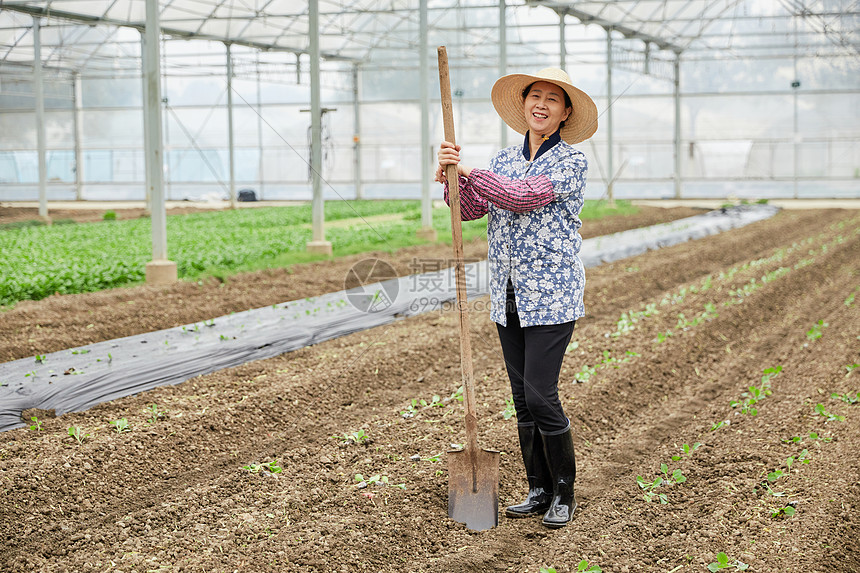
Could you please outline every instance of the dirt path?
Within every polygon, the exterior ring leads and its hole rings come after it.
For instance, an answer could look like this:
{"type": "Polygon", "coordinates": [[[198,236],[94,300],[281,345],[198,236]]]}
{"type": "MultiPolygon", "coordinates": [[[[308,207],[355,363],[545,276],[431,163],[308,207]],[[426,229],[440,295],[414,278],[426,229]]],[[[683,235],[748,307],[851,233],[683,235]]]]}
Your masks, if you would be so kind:
{"type": "MultiPolygon", "coordinates": [[[[586,298],[589,316],[578,323],[562,375],[561,394],[576,433],[580,511],[571,526],[551,533],[534,520],[500,520],[500,527],[477,534],[447,519],[446,448],[463,439],[461,402],[449,399],[460,384],[456,315],[447,311],[425,315],[93,408],[87,412],[43,420],[41,431],[17,430],[0,435],[0,474],[4,483],[0,520],[0,570],[17,571],[537,571],[547,565],[568,573],[583,558],[609,572],[705,571],[720,550],[750,566],[749,571],[860,571],[856,540],[860,534],[860,463],[855,451],[860,431],[860,407],[830,397],[860,391],[859,373],[845,368],[860,362],[857,301],[860,215],[849,211],[795,211],[741,229],[589,270],[586,298]],[[656,488],[668,503],[646,502],[635,477],[656,478],[662,462],[688,479],[682,484],[656,488]],[[751,384],[761,387],[765,369],[779,367],[754,417],[730,406],[751,384]],[[355,475],[387,477],[389,486],[355,487],[355,475]],[[277,461],[282,473],[250,472],[241,466],[277,461]],[[371,437],[359,445],[336,438],[361,430],[371,437]],[[66,434],[72,424],[91,435],[80,445],[66,434]],[[118,434],[108,422],[127,417],[132,431],[118,434]],[[771,517],[790,502],[796,515],[771,517]],[[151,404],[167,414],[153,419],[151,404]],[[679,447],[701,445],[685,456],[679,447]],[[816,405],[843,422],[815,412],[816,405]],[[766,480],[777,469],[785,475],[766,480]]],[[[513,420],[503,419],[508,390],[495,331],[485,311],[473,314],[473,342],[481,442],[501,450],[500,504],[517,502],[526,488],[513,420]]],[[[57,322],[42,327],[56,332],[86,322],[78,315],[101,311],[98,303],[76,304],[62,316],[58,297],[10,311],[33,312],[42,303],[56,313],[57,322]]],[[[115,294],[114,324],[125,325],[129,299],[115,294]]],[[[186,307],[228,291],[228,286],[198,286],[206,295],[187,301],[186,307]]],[[[175,320],[172,297],[162,297],[163,314],[175,320]]],[[[410,254],[398,258],[398,269],[409,262],[410,254]]]]}

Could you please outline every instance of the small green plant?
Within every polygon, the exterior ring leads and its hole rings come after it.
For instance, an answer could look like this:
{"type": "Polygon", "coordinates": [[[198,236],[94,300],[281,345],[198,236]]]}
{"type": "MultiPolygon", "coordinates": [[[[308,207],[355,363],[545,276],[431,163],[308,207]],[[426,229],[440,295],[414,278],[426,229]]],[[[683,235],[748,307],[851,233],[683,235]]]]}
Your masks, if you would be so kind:
{"type": "Polygon", "coordinates": [[[663,477],[658,476],[651,482],[649,482],[637,474],[637,483],[643,491],[643,499],[647,502],[652,502],[655,498],[659,500],[661,504],[668,504],[668,499],[666,493],[656,493],[654,490],[663,484],[663,477]]]}
{"type": "Polygon", "coordinates": [[[687,478],[682,474],[682,469],[674,469],[670,475],[668,469],[668,465],[664,463],[661,463],[661,472],[663,475],[663,480],[665,484],[671,485],[675,484],[676,485],[686,482],[687,478]]]}
{"type": "Polygon", "coordinates": [[[730,401],[731,408],[741,405],[741,413],[745,414],[749,414],[753,416],[757,415],[758,411],[755,405],[766,397],[772,394],[770,381],[782,371],[781,365],[776,367],[763,370],[763,375],[761,379],[761,386],[752,385],[748,387],[748,392],[741,393],[741,397],[744,398],[743,402],[737,401],[730,401]]]}
{"type": "Polygon", "coordinates": [[[853,397],[850,392],[849,392],[842,395],[835,393],[831,393],[831,398],[839,400],[849,404],[856,404],[860,403],[860,392],[854,392],[853,397]]]}
{"type": "Polygon", "coordinates": [[[106,221],[114,221],[118,218],[117,217],[116,213],[112,210],[107,210],[103,215],[103,220],[106,221]]]}
{"type": "Polygon", "coordinates": [[[720,551],[717,555],[717,561],[709,564],[707,567],[710,572],[714,573],[721,570],[728,569],[734,569],[738,571],[748,570],[749,565],[737,560],[729,564],[729,557],[724,553],[720,551]]]}
{"type": "Polygon", "coordinates": [[[727,426],[731,424],[730,420],[726,420],[724,421],[716,422],[711,426],[710,431],[715,431],[725,426],[727,426]]]}
{"type": "Polygon", "coordinates": [[[349,434],[332,436],[332,438],[339,440],[342,444],[360,444],[369,442],[370,438],[363,428],[349,434]]]}
{"type": "Polygon", "coordinates": [[[151,416],[146,421],[151,424],[155,424],[158,420],[166,418],[167,412],[166,410],[161,410],[156,404],[152,404],[146,408],[145,412],[151,416]]]}
{"type": "Polygon", "coordinates": [[[585,382],[589,380],[596,372],[596,367],[589,367],[586,363],[579,372],[575,374],[574,378],[579,382],[585,382]]]}
{"type": "Polygon", "coordinates": [[[590,564],[587,560],[583,559],[578,563],[576,571],[578,572],[593,573],[602,573],[602,569],[598,565],[594,564],[590,564]]]}
{"type": "Polygon", "coordinates": [[[44,364],[46,360],[46,355],[36,355],[35,358],[35,362],[40,364],[44,364]]]}
{"type": "Polygon", "coordinates": [[[80,349],[78,350],[73,350],[71,353],[71,354],[76,355],[80,355],[89,353],[91,351],[88,349],[80,349]]]}
{"type": "Polygon", "coordinates": [[[845,421],[845,417],[840,415],[835,415],[827,411],[822,403],[818,403],[814,409],[815,413],[819,414],[827,419],[825,422],[838,421],[845,421]]]}
{"type": "Polygon", "coordinates": [[[74,438],[78,443],[80,445],[84,443],[84,441],[90,438],[90,434],[84,433],[82,429],[76,426],[72,426],[68,428],[68,435],[74,438]]]}
{"type": "Polygon", "coordinates": [[[668,338],[672,336],[672,335],[671,331],[668,331],[664,333],[658,333],[657,338],[657,343],[659,344],[664,342],[669,339],[668,338]]]}
{"type": "Polygon", "coordinates": [[[806,334],[808,340],[813,341],[820,339],[823,335],[823,329],[830,325],[822,320],[819,320],[817,324],[813,325],[812,327],[806,334]]]}
{"type": "Polygon", "coordinates": [[[512,395],[511,397],[506,398],[504,411],[502,413],[504,419],[507,420],[515,416],[516,414],[515,408],[512,395]]]}
{"type": "MultiPolygon", "coordinates": [[[[697,449],[703,445],[697,441],[691,446],[685,443],[680,448],[683,456],[689,456],[697,449]]],[[[681,459],[681,455],[674,455],[671,457],[672,461],[677,461],[681,459]]]]}
{"type": "Polygon", "coordinates": [[[771,510],[771,518],[777,519],[783,517],[791,517],[795,515],[796,511],[795,507],[789,504],[784,507],[780,507],[773,510],[771,510]]]}
{"type": "Polygon", "coordinates": [[[37,416],[33,416],[29,419],[35,423],[29,426],[29,430],[41,431],[42,429],[42,422],[38,420],[37,416]]]}
{"type": "Polygon", "coordinates": [[[252,463],[241,467],[252,473],[258,473],[262,471],[262,470],[266,470],[270,473],[274,474],[281,473],[283,469],[278,463],[277,459],[271,462],[259,463],[252,463]]]}
{"type": "Polygon", "coordinates": [[[125,417],[124,418],[109,422],[115,429],[116,433],[131,432],[131,427],[130,429],[128,421],[125,417]]]}
{"type": "Polygon", "coordinates": [[[854,363],[853,364],[847,365],[845,366],[846,372],[846,376],[850,375],[852,372],[858,368],[860,368],[860,364],[854,363]]]}

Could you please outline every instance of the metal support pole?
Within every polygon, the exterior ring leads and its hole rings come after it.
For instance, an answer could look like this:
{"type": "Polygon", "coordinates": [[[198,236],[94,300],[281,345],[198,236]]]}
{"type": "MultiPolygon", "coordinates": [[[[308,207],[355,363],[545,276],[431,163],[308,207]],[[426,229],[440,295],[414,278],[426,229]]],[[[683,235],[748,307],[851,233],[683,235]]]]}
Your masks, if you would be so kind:
{"type": "Polygon", "coordinates": [[[793,99],[793,196],[796,200],[799,196],[798,185],[799,135],[798,106],[798,91],[800,84],[798,79],[797,60],[797,17],[795,16],[793,20],[794,26],[794,56],[793,60],[794,72],[794,79],[792,83],[793,99]]]}
{"type": "Polygon", "coordinates": [[[235,181],[235,153],[233,119],[233,89],[232,85],[233,73],[233,68],[231,48],[231,44],[226,42],[227,78],[227,104],[228,126],[228,144],[229,150],[228,154],[229,158],[229,198],[232,210],[237,208],[237,201],[235,181]]]}
{"type": "Polygon", "coordinates": [[[613,109],[612,68],[612,43],[611,28],[606,28],[607,44],[607,109],[606,113],[607,117],[607,137],[608,143],[607,172],[607,184],[608,206],[615,209],[614,190],[614,182],[615,176],[613,164],[613,109]]]}
{"type": "Polygon", "coordinates": [[[566,48],[566,12],[559,13],[560,20],[559,24],[560,42],[560,68],[566,71],[566,57],[567,53],[566,48]]]}
{"type": "MultiPolygon", "coordinates": [[[[150,147],[149,121],[147,120],[149,113],[149,98],[147,94],[146,69],[146,49],[145,30],[141,30],[141,76],[142,94],[143,98],[142,103],[143,119],[144,153],[148,154],[150,147]]],[[[144,170],[145,176],[145,212],[150,215],[152,210],[151,186],[149,169],[146,166],[144,170]]]]}
{"type": "MultiPolygon", "coordinates": [[[[507,35],[506,12],[506,0],[499,0],[499,78],[507,74],[507,35]]],[[[500,128],[501,136],[500,141],[502,149],[508,147],[508,127],[504,120],[500,120],[500,128]]]]}
{"type": "Polygon", "coordinates": [[[681,171],[682,167],[681,156],[681,112],[680,89],[680,63],[681,53],[677,52],[674,64],[674,111],[675,115],[674,122],[674,144],[673,148],[674,158],[674,195],[675,199],[681,199],[682,181],[682,176],[681,171]]]}
{"type": "Polygon", "coordinates": [[[421,128],[420,143],[421,165],[421,227],[416,234],[423,239],[435,241],[436,233],[432,225],[432,201],[430,189],[431,169],[430,154],[432,150],[430,142],[429,93],[428,25],[427,0],[420,0],[419,5],[420,37],[419,46],[420,86],[421,128]]]}
{"type": "Polygon", "coordinates": [[[309,0],[309,41],[311,100],[311,131],[312,135],[311,152],[312,186],[313,193],[312,208],[312,241],[307,243],[307,251],[329,255],[333,252],[331,243],[325,240],[324,221],[324,204],[321,175],[322,165],[321,134],[321,121],[322,117],[321,104],[319,27],[319,9],[318,0],[309,0]]]}
{"type": "Polygon", "coordinates": [[[353,163],[355,194],[355,198],[359,200],[363,198],[361,158],[361,135],[360,112],[360,97],[358,64],[354,64],[352,77],[353,81],[353,119],[354,125],[353,148],[353,163]]]}
{"type": "Polygon", "coordinates": [[[82,81],[79,72],[75,72],[73,77],[74,93],[73,99],[74,115],[73,127],[74,133],[75,171],[75,197],[76,201],[82,201],[82,187],[84,179],[84,167],[81,134],[81,127],[83,123],[82,110],[82,81]]]}
{"type": "Polygon", "coordinates": [[[46,149],[44,117],[44,96],[41,55],[41,37],[39,16],[34,16],[33,21],[34,49],[33,76],[35,96],[35,104],[37,147],[38,166],[39,216],[48,220],[46,159],[46,149]]]}
{"type": "Polygon", "coordinates": [[[256,76],[257,116],[258,162],[258,178],[259,200],[264,200],[264,187],[265,183],[264,174],[264,154],[262,130],[262,106],[261,85],[259,51],[256,54],[256,76]]]}
{"type": "Polygon", "coordinates": [[[164,159],[163,155],[160,71],[160,39],[159,6],[156,0],[146,1],[144,77],[146,101],[145,116],[148,127],[147,149],[145,155],[146,168],[149,176],[149,194],[151,198],[152,252],[153,260],[146,265],[146,281],[150,284],[170,284],[177,280],[177,266],[167,258],[166,215],[163,182],[164,159]]]}

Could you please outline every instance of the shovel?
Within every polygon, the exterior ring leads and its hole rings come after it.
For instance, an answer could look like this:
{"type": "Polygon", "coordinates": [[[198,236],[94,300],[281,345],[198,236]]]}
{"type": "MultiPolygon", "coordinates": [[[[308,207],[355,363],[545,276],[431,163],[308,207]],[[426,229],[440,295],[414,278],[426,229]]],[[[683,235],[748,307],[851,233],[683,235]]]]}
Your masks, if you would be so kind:
{"type": "MultiPolygon", "coordinates": [[[[457,165],[447,165],[446,170],[449,192],[453,243],[455,260],[456,294],[458,309],[462,375],[464,391],[466,440],[464,449],[447,451],[449,481],[448,514],[451,519],[464,524],[471,530],[485,530],[498,525],[498,495],[499,451],[478,448],[477,440],[477,422],[470,338],[470,327],[465,276],[457,165]]],[[[438,57],[445,141],[455,143],[452,101],[446,48],[442,45],[438,50],[438,57]]]]}

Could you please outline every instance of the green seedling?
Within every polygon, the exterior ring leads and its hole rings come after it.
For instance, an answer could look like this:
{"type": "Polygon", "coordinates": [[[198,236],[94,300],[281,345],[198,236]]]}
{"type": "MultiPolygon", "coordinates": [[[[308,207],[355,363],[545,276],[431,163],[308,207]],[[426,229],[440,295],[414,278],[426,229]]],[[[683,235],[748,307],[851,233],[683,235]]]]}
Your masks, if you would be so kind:
{"type": "Polygon", "coordinates": [[[741,397],[744,398],[743,402],[737,401],[731,401],[730,406],[734,408],[740,405],[742,414],[757,415],[758,411],[755,405],[766,397],[772,394],[770,381],[781,372],[783,366],[778,366],[774,368],[768,368],[764,370],[760,386],[753,385],[748,387],[749,391],[741,394],[741,397]]]}
{"type": "Polygon", "coordinates": [[[576,572],[593,573],[602,573],[602,569],[598,565],[594,564],[589,564],[588,560],[582,559],[577,565],[576,572]]]}
{"type": "Polygon", "coordinates": [[[515,408],[512,396],[506,398],[504,411],[502,413],[504,419],[507,420],[515,416],[516,414],[515,408]]]}
{"type": "Polygon", "coordinates": [[[579,382],[585,382],[589,380],[596,372],[596,367],[590,367],[587,365],[583,365],[582,369],[573,377],[579,382]]]}
{"type": "Polygon", "coordinates": [[[277,459],[271,462],[261,463],[252,463],[241,467],[252,473],[258,473],[265,469],[271,474],[281,473],[283,468],[278,465],[277,459]]]}
{"type": "Polygon", "coordinates": [[[656,304],[651,303],[646,306],[644,311],[631,311],[622,313],[617,322],[617,326],[616,331],[610,334],[611,337],[616,338],[635,330],[635,326],[639,321],[643,319],[659,313],[656,308],[656,304]]]}
{"type": "Polygon", "coordinates": [[[74,350],[71,352],[73,355],[77,355],[86,354],[90,352],[90,350],[88,349],[81,349],[79,350],[74,350]]]}
{"type": "Polygon", "coordinates": [[[68,435],[74,438],[78,443],[80,445],[84,443],[84,441],[90,438],[90,434],[84,433],[82,429],[76,426],[68,427],[68,435]]]}
{"type": "Polygon", "coordinates": [[[847,365],[845,366],[846,370],[846,376],[850,375],[853,371],[860,367],[857,363],[852,363],[854,364],[847,365]]]}
{"type": "Polygon", "coordinates": [[[723,426],[727,426],[731,424],[730,420],[724,420],[726,421],[721,421],[713,424],[711,428],[710,427],[710,431],[715,431],[723,427],[723,426]]]}
{"type": "MultiPolygon", "coordinates": [[[[691,446],[685,443],[680,448],[683,456],[689,456],[697,449],[703,445],[697,441],[691,446]]],[[[672,461],[677,461],[681,459],[681,455],[674,455],[671,457],[672,461]]]]}
{"type": "Polygon", "coordinates": [[[362,428],[356,431],[349,434],[332,436],[332,438],[339,440],[342,444],[359,444],[369,442],[370,438],[368,434],[362,428]]]}
{"type": "Polygon", "coordinates": [[[676,469],[669,475],[668,469],[668,465],[662,462],[660,470],[663,475],[663,479],[666,484],[670,485],[674,484],[677,485],[686,482],[687,478],[682,474],[682,469],[676,469]]]}
{"type": "Polygon", "coordinates": [[[553,567],[542,567],[539,571],[539,573],[557,573],[557,570],[553,567]]]}
{"type": "Polygon", "coordinates": [[[637,483],[643,491],[643,498],[646,502],[650,502],[657,498],[661,504],[668,504],[667,494],[654,492],[654,490],[663,484],[663,478],[659,476],[655,478],[652,482],[649,482],[637,474],[637,483]]]}
{"type": "Polygon", "coordinates": [[[115,429],[117,433],[129,432],[132,430],[129,426],[128,420],[125,418],[109,422],[115,429]]]}
{"type": "Polygon", "coordinates": [[[204,326],[210,327],[214,327],[215,326],[215,322],[214,319],[211,319],[204,321],[204,326]]]}
{"type": "Polygon", "coordinates": [[[566,348],[565,352],[566,354],[571,352],[579,348],[579,342],[577,341],[571,341],[566,348]]]}
{"type": "Polygon", "coordinates": [[[151,424],[155,424],[158,420],[166,418],[167,410],[160,410],[156,404],[152,404],[146,408],[145,412],[151,415],[146,421],[151,424]]]}
{"type": "Polygon", "coordinates": [[[29,426],[29,430],[41,431],[42,429],[42,422],[38,420],[37,416],[33,416],[29,419],[34,422],[34,424],[29,426]]]}
{"type": "Polygon", "coordinates": [[[728,569],[733,569],[739,571],[748,570],[749,565],[737,560],[729,564],[729,558],[725,553],[721,552],[717,554],[717,561],[709,564],[707,567],[710,572],[714,573],[721,570],[728,569]]]}
{"type": "Polygon", "coordinates": [[[831,398],[839,400],[849,404],[855,404],[860,403],[860,392],[854,392],[853,397],[850,392],[842,395],[835,393],[831,393],[831,398]]]}
{"type": "Polygon", "coordinates": [[[668,338],[672,336],[672,333],[669,331],[665,333],[658,333],[657,338],[657,344],[665,342],[668,338]]]}
{"type": "Polygon", "coordinates": [[[791,517],[795,515],[796,509],[792,505],[786,505],[788,506],[778,508],[771,511],[771,517],[775,519],[783,517],[791,517]]]}
{"type": "Polygon", "coordinates": [[[824,416],[826,419],[825,423],[833,421],[845,421],[845,417],[840,415],[835,415],[827,411],[822,403],[818,403],[815,407],[814,411],[822,416],[824,416]]]}
{"type": "MultiPolygon", "coordinates": [[[[815,441],[816,440],[820,440],[824,442],[831,442],[833,438],[829,437],[820,436],[817,432],[810,432],[808,435],[808,439],[815,441]]],[[[794,443],[796,444],[802,442],[804,438],[800,436],[793,436],[793,437],[786,439],[781,440],[785,443],[794,443]]]]}
{"type": "Polygon", "coordinates": [[[46,360],[46,355],[36,355],[35,358],[35,362],[43,365],[46,360]]]}
{"type": "Polygon", "coordinates": [[[820,339],[823,335],[823,329],[830,325],[822,320],[819,320],[817,324],[813,325],[812,327],[806,334],[808,340],[813,341],[820,339]]]}

